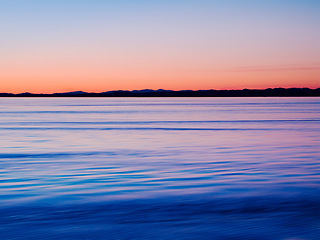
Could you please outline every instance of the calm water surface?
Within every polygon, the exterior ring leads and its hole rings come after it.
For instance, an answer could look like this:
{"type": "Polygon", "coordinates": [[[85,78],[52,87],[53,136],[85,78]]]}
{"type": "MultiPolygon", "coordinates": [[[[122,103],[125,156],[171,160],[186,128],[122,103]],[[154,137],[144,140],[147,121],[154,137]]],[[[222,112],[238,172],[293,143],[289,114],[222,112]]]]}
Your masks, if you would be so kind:
{"type": "Polygon", "coordinates": [[[320,98],[0,98],[0,239],[320,239],[320,98]]]}

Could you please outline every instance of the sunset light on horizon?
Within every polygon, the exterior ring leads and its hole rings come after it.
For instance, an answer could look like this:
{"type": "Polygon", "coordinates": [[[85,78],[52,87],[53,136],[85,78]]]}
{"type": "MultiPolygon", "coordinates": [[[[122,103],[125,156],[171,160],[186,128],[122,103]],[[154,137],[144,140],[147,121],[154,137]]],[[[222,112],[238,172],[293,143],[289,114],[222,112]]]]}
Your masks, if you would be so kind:
{"type": "Polygon", "coordinates": [[[0,92],[20,93],[24,92],[41,93],[69,92],[74,91],[99,92],[116,90],[155,89],[186,90],[211,89],[241,89],[245,88],[258,89],[282,87],[286,88],[297,87],[320,88],[320,33],[319,29],[320,15],[320,1],[312,0],[277,0],[261,1],[245,0],[241,1],[193,0],[169,0],[158,1],[136,0],[103,1],[99,0],[58,0],[52,1],[30,0],[0,0],[0,92]]]}

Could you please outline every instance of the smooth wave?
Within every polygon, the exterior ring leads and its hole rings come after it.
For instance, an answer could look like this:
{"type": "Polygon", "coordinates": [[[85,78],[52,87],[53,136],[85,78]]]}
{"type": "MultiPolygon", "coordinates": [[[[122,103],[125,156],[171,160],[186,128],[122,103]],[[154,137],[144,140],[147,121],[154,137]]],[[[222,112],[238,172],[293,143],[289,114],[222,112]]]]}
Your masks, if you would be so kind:
{"type": "Polygon", "coordinates": [[[86,122],[82,121],[82,122],[67,121],[61,122],[63,121],[57,121],[53,122],[49,121],[39,122],[41,121],[27,122],[0,122],[0,125],[49,125],[53,124],[54,125],[58,124],[78,125],[76,124],[83,125],[127,125],[134,124],[138,125],[153,124],[174,124],[195,123],[199,124],[208,123],[293,123],[308,122],[312,122],[316,123],[320,122],[320,119],[268,119],[262,120],[231,120],[197,121],[94,121],[86,122]]]}
{"type": "Polygon", "coordinates": [[[0,159],[10,159],[29,158],[51,158],[68,157],[85,156],[104,155],[116,155],[120,153],[114,152],[54,152],[52,153],[0,153],[0,159]]]}
{"type": "Polygon", "coordinates": [[[280,128],[282,127],[276,128],[275,127],[269,128],[266,127],[262,128],[202,128],[196,128],[188,127],[190,128],[184,127],[179,128],[165,127],[120,127],[122,128],[116,127],[103,128],[99,127],[91,127],[87,128],[83,127],[80,128],[76,127],[0,127],[0,130],[47,130],[45,131],[56,130],[84,131],[97,130],[101,131],[118,130],[126,131],[135,130],[140,131],[144,130],[149,131],[162,131],[160,130],[167,131],[268,131],[272,130],[291,131],[298,131],[305,130],[305,128],[280,128]]]}
{"type": "MultiPolygon", "coordinates": [[[[226,198],[200,194],[200,195],[191,197],[178,197],[154,198],[135,200],[113,200],[101,202],[79,203],[70,205],[70,203],[54,204],[40,204],[35,205],[31,203],[24,206],[0,206],[1,211],[5,215],[11,215],[14,213],[10,210],[15,210],[15,214],[20,214],[22,218],[28,218],[24,211],[19,211],[22,209],[36,211],[40,209],[46,209],[45,213],[51,214],[50,210],[65,212],[76,212],[86,211],[101,212],[107,215],[111,209],[117,210],[113,213],[117,214],[120,209],[129,212],[143,212],[147,211],[154,212],[161,212],[167,214],[175,214],[172,212],[185,212],[181,215],[199,215],[222,214],[228,215],[239,214],[243,214],[270,213],[274,212],[279,213],[305,213],[311,216],[317,217],[320,211],[320,202],[314,196],[308,195],[301,195],[288,197],[275,195],[265,196],[250,196],[238,198],[230,197],[226,198]]],[[[130,218],[135,218],[135,215],[130,218]]]]}
{"type": "Polygon", "coordinates": [[[298,196],[288,199],[273,197],[261,197],[236,199],[230,198],[205,199],[201,198],[193,199],[176,199],[172,198],[162,199],[150,199],[146,201],[119,201],[115,202],[71,205],[48,205],[26,206],[1,209],[0,228],[0,236],[4,239],[115,239],[153,239],[157,240],[180,239],[236,239],[261,239],[265,240],[278,239],[307,239],[314,240],[319,239],[320,233],[319,229],[320,221],[318,217],[320,208],[319,203],[311,198],[298,196]]]}

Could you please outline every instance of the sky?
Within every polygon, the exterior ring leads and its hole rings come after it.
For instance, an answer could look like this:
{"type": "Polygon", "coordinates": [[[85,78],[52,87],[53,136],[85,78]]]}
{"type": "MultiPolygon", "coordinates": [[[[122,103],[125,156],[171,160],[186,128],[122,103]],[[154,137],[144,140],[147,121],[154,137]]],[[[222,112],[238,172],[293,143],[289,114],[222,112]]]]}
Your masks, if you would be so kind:
{"type": "Polygon", "coordinates": [[[191,90],[204,89],[235,89],[252,88],[257,89],[279,87],[303,87],[320,88],[320,0],[314,0],[117,0],[0,0],[0,92],[18,92],[47,93],[77,91],[100,92],[116,90],[153,89],[191,90]]]}

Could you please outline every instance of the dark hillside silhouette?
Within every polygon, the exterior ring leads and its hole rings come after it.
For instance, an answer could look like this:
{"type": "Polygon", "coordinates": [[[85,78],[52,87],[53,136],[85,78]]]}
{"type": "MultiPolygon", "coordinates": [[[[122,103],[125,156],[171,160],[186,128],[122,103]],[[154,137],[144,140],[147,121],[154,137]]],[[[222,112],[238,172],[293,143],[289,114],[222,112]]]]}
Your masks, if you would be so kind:
{"type": "Polygon", "coordinates": [[[26,93],[15,94],[9,93],[0,93],[0,97],[299,97],[316,96],[320,96],[320,88],[315,89],[303,88],[270,88],[261,90],[255,89],[231,90],[181,90],[177,91],[160,89],[158,90],[153,90],[149,89],[128,91],[123,90],[103,92],[101,93],[89,93],[80,91],[64,93],[44,94],[34,94],[26,92],[26,93]]]}

